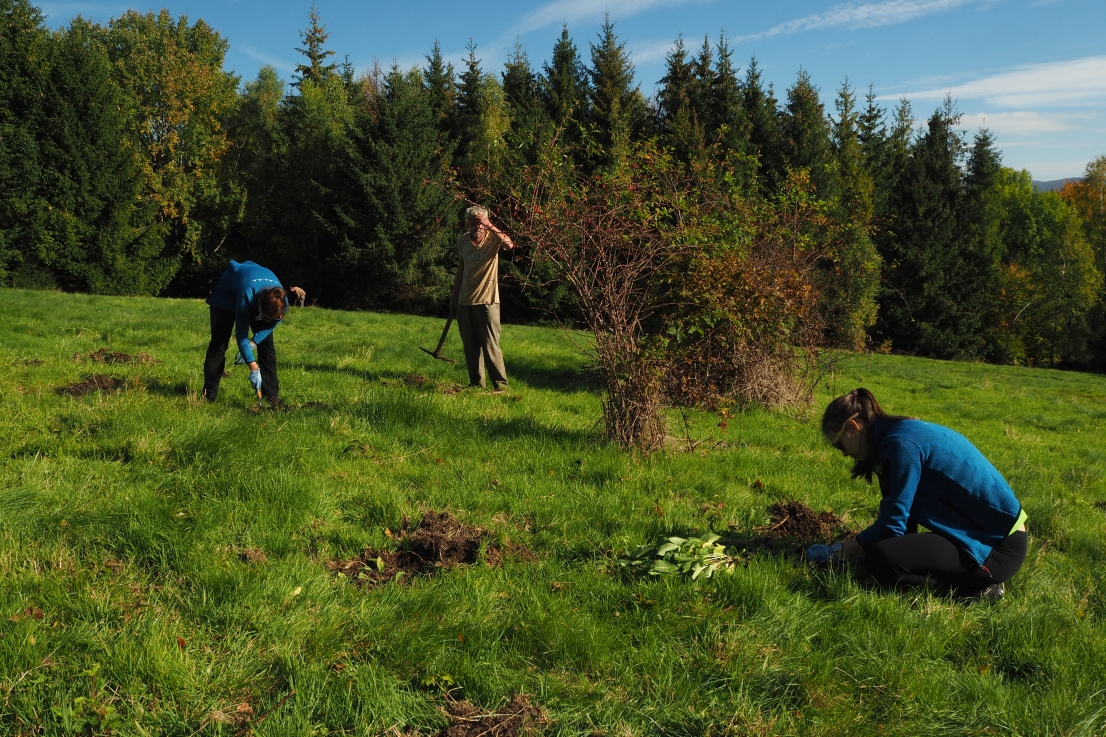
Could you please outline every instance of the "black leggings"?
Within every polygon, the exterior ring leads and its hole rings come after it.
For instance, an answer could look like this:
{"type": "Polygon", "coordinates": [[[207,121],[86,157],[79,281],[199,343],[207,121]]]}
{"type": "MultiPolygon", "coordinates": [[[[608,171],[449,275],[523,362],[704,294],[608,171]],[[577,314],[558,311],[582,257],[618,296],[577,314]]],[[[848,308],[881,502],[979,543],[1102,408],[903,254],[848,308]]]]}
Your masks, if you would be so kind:
{"type": "Polygon", "coordinates": [[[1028,534],[1020,530],[1008,536],[994,548],[982,567],[947,538],[935,533],[923,533],[909,534],[880,541],[866,550],[869,570],[880,585],[887,588],[910,588],[924,586],[928,581],[936,584],[937,590],[963,596],[976,596],[990,584],[1008,581],[1018,572],[1027,554],[1028,534]]]}
{"type": "MultiPolygon", "coordinates": [[[[204,384],[201,395],[209,401],[215,401],[218,395],[220,383],[225,369],[225,356],[235,324],[235,313],[217,308],[211,306],[210,315],[211,337],[205,358],[204,369],[204,384]]],[[[277,376],[277,362],[273,335],[271,331],[266,339],[257,344],[256,358],[262,378],[262,394],[269,399],[279,397],[279,382],[277,376]]],[[[272,322],[255,321],[250,327],[253,333],[272,327],[272,322]]]]}

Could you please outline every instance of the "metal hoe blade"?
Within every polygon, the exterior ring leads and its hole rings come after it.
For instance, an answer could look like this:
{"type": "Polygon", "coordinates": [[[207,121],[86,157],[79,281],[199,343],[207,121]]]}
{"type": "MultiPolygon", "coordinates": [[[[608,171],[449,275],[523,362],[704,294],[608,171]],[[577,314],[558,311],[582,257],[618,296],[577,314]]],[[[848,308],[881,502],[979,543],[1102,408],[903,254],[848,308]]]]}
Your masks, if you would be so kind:
{"type": "Polygon", "coordinates": [[[436,359],[456,364],[455,360],[442,355],[441,351],[452,323],[453,318],[449,317],[443,330],[439,341],[434,351],[420,347],[421,350],[436,359]]]}

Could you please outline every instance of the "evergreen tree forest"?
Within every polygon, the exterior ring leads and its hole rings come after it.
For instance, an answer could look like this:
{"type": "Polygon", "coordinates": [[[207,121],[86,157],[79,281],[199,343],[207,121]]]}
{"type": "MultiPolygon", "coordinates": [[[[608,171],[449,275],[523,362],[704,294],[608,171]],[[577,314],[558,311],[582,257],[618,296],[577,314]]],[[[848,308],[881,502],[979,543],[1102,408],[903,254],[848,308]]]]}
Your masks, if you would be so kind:
{"type": "MultiPolygon", "coordinates": [[[[798,63],[795,81],[783,91],[765,83],[756,59],[737,60],[726,36],[690,43],[678,37],[652,97],[644,93],[628,51],[609,17],[595,36],[578,44],[566,26],[542,63],[517,45],[503,62],[484,57],[476,43],[456,68],[434,43],[418,68],[378,67],[361,74],[329,48],[325,21],[312,5],[298,50],[302,59],[289,83],[267,66],[251,81],[223,69],[229,42],[201,20],[129,11],[103,26],[79,19],[54,31],[28,0],[0,0],[0,285],[133,295],[205,296],[229,259],[251,259],[272,268],[286,284],[299,284],[319,306],[444,314],[456,264],[454,246],[471,181],[496,182],[505,191],[552,146],[559,146],[580,170],[601,175],[660,151],[677,167],[716,172],[751,208],[776,206],[802,181],[820,217],[832,223],[835,243],[816,263],[824,346],[1042,366],[1106,369],[1106,214],[1106,156],[1089,164],[1083,181],[1056,193],[1034,191],[1029,173],[1006,168],[988,130],[965,135],[952,100],[931,111],[914,111],[907,100],[885,102],[846,79],[834,91],[820,90],[798,63]]],[[[522,250],[504,257],[502,293],[507,321],[573,320],[579,306],[551,270],[522,250]]]]}

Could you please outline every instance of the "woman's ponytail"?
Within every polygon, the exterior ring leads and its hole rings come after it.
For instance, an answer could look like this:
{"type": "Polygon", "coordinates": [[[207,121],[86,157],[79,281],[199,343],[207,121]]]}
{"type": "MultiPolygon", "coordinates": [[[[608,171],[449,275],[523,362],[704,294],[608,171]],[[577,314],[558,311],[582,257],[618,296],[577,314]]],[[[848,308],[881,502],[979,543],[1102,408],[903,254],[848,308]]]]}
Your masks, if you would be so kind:
{"type": "MultiPolygon", "coordinates": [[[[872,392],[860,386],[847,394],[834,399],[827,407],[823,415],[821,426],[823,434],[828,437],[837,436],[850,419],[854,419],[861,424],[867,436],[870,446],[875,447],[874,427],[876,419],[894,421],[917,418],[905,416],[889,415],[882,409],[872,392]]],[[[851,473],[853,478],[863,477],[871,484],[873,474],[878,470],[879,456],[871,459],[856,459],[851,473]]]]}

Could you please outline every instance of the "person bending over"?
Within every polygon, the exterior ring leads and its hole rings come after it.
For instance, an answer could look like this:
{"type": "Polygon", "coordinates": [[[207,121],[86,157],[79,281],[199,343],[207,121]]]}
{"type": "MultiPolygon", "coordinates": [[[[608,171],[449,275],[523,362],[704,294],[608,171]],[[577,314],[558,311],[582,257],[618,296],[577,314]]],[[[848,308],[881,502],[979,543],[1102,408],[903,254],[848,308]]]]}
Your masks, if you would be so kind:
{"type": "Polygon", "coordinates": [[[1002,598],[1005,583],[1020,569],[1027,552],[1026,512],[1006,481],[982,453],[963,436],[948,428],[909,417],[887,415],[869,390],[860,388],[829,403],[822,420],[822,433],[834,447],[855,460],[852,478],[877,476],[882,496],[876,521],[853,538],[829,546],[816,544],[806,551],[812,563],[865,557],[871,574],[880,585],[889,589],[931,586],[942,592],[968,597],[1002,598]],[[930,532],[917,533],[919,524],[930,532]]]}
{"type": "MultiPolygon", "coordinates": [[[[279,406],[279,386],[273,330],[282,321],[289,303],[288,296],[273,272],[250,261],[239,264],[232,260],[219,279],[212,294],[207,300],[210,307],[210,342],[205,356],[202,396],[209,402],[216,401],[225,367],[225,358],[232,327],[240,354],[249,368],[249,384],[266,398],[273,407],[279,406]],[[258,353],[255,358],[250,338],[250,331],[258,353]]],[[[298,306],[304,304],[305,292],[297,286],[290,290],[298,306]]]]}
{"type": "Polygon", "coordinates": [[[514,244],[505,233],[492,224],[486,208],[474,206],[465,211],[465,233],[457,238],[457,252],[459,261],[450,302],[450,317],[456,318],[463,346],[471,386],[485,387],[485,367],[495,390],[502,391],[507,388],[507,379],[500,345],[500,309],[498,283],[498,255],[500,248],[514,249],[514,244]]]}

